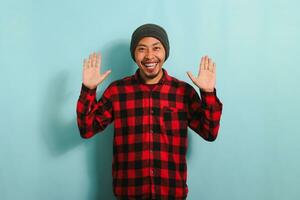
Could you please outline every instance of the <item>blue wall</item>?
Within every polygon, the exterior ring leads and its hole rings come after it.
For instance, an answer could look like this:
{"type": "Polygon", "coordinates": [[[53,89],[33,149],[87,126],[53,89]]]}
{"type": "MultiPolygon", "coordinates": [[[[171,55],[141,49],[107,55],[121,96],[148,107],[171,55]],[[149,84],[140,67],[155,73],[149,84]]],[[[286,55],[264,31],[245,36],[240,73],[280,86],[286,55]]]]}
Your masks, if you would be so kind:
{"type": "Polygon", "coordinates": [[[77,130],[75,109],[80,90],[82,64],[83,58],[93,51],[100,51],[103,56],[103,70],[112,69],[111,75],[98,89],[98,98],[110,82],[133,73],[136,67],[129,54],[129,42],[132,31],[138,26],[148,22],[157,23],[165,27],[169,35],[171,48],[170,56],[165,66],[171,75],[191,83],[185,72],[190,70],[196,73],[202,55],[208,54],[213,57],[217,64],[217,92],[224,105],[222,120],[218,139],[212,143],[207,142],[189,130],[188,171],[189,199],[221,200],[266,200],[293,200],[300,199],[300,159],[299,113],[299,62],[300,23],[299,0],[271,0],[267,1],[251,0],[193,0],[189,1],[157,0],[148,1],[138,0],[119,1],[73,0],[58,1],[20,0],[0,0],[0,107],[1,111],[0,120],[0,200],[39,199],[47,200],[60,199],[106,199],[113,199],[111,177],[112,143],[113,127],[109,126],[106,131],[88,140],[81,139],[77,130]]]}

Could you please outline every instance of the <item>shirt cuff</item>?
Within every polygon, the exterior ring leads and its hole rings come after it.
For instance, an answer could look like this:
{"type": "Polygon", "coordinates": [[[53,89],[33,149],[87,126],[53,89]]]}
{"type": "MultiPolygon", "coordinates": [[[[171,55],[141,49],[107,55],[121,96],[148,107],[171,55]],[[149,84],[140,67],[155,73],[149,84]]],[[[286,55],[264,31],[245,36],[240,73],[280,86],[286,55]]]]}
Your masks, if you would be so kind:
{"type": "Polygon", "coordinates": [[[203,103],[205,103],[207,105],[212,105],[216,104],[217,100],[216,91],[215,87],[213,92],[207,92],[201,89],[200,90],[201,100],[202,98],[203,103]]]}
{"type": "Polygon", "coordinates": [[[93,101],[95,99],[96,95],[96,89],[98,88],[92,89],[90,89],[87,87],[82,83],[81,91],[80,96],[80,101],[84,102],[89,101],[93,101]]]}
{"type": "Polygon", "coordinates": [[[90,89],[87,87],[82,83],[82,87],[81,90],[87,92],[96,92],[96,89],[98,88],[93,89],[90,89]]]}

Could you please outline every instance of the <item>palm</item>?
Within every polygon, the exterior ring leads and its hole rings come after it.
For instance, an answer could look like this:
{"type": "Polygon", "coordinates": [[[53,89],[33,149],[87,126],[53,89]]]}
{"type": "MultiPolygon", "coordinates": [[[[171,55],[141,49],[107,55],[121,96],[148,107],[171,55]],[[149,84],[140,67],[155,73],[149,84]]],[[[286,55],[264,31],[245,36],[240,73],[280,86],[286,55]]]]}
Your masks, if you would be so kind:
{"type": "Polygon", "coordinates": [[[212,72],[208,70],[200,70],[199,74],[195,81],[196,81],[196,85],[200,88],[206,89],[213,88],[214,88],[215,84],[215,73],[212,72]]]}
{"type": "Polygon", "coordinates": [[[90,55],[89,58],[84,60],[83,73],[83,84],[87,87],[91,89],[93,89],[95,88],[109,75],[110,71],[111,70],[104,72],[106,73],[102,74],[100,72],[101,66],[100,68],[101,63],[101,59],[100,54],[98,54],[94,53],[90,55]]]}
{"type": "Polygon", "coordinates": [[[214,62],[209,58],[206,56],[202,58],[201,61],[199,69],[198,76],[196,77],[191,74],[193,73],[188,72],[188,74],[191,79],[195,85],[201,89],[202,89],[206,91],[213,91],[215,86],[216,80],[216,75],[215,70],[216,66],[214,62]]]}

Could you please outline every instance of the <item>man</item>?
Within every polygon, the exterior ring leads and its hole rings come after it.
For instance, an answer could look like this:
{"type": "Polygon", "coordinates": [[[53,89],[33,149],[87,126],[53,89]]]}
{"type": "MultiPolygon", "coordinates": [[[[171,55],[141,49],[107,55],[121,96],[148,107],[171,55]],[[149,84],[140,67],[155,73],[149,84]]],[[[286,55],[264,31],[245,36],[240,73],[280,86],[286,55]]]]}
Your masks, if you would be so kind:
{"type": "Polygon", "coordinates": [[[188,71],[188,75],[200,91],[201,99],[193,87],[186,83],[168,75],[167,71],[163,69],[163,65],[169,55],[169,43],[166,31],[160,26],[153,24],[144,24],[136,29],[132,35],[130,47],[131,55],[138,67],[135,74],[113,82],[107,88],[100,99],[96,102],[96,87],[110,74],[110,70],[100,74],[101,56],[94,53],[84,61],[83,70],[83,82],[80,96],[77,105],[77,120],[82,138],[89,138],[101,131],[114,120],[113,159],[113,167],[112,172],[114,193],[117,199],[160,199],[164,200],[175,199],[187,199],[188,187],[186,183],[187,175],[186,155],[187,149],[187,128],[189,127],[206,140],[211,141],[215,140],[217,136],[222,109],[222,104],[217,97],[215,88],[216,74],[216,65],[209,56],[202,57],[197,78],[188,71]]]}

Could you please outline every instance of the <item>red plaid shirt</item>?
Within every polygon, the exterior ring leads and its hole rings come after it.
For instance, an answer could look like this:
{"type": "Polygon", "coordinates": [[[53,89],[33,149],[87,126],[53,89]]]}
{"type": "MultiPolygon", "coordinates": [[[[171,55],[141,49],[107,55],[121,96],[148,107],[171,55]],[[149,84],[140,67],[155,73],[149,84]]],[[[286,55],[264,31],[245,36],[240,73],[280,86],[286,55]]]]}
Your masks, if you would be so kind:
{"type": "Polygon", "coordinates": [[[187,177],[187,172],[186,155],[188,142],[187,131],[188,126],[206,140],[211,141],[215,140],[217,136],[222,109],[222,104],[216,96],[216,90],[213,92],[205,92],[200,89],[201,99],[193,87],[186,83],[168,75],[167,71],[164,69],[164,76],[152,90],[141,80],[138,70],[135,75],[113,82],[104,92],[101,98],[96,102],[96,89],[92,90],[82,85],[81,93],[77,105],[77,120],[80,133],[83,138],[89,138],[101,131],[112,122],[114,122],[113,157],[113,167],[112,172],[114,193],[116,197],[123,199],[168,199],[185,199],[188,192],[188,188],[186,183],[187,177]]]}

